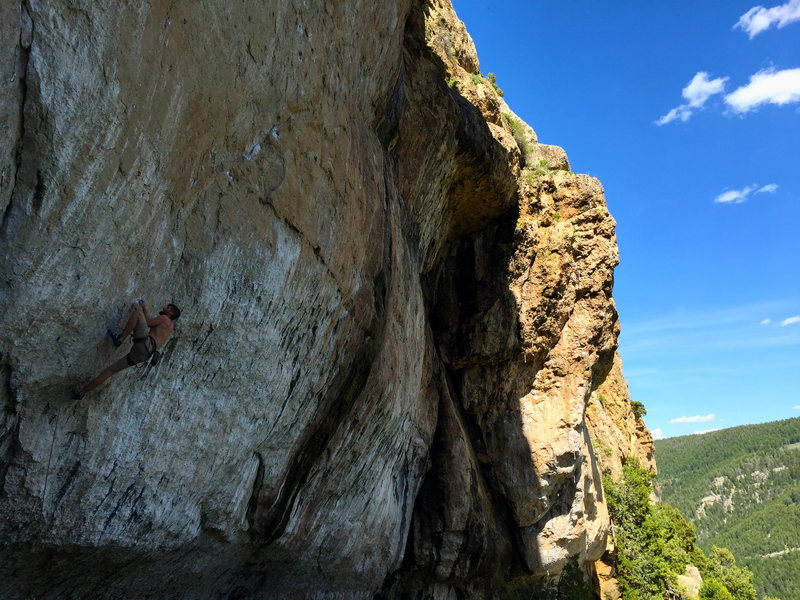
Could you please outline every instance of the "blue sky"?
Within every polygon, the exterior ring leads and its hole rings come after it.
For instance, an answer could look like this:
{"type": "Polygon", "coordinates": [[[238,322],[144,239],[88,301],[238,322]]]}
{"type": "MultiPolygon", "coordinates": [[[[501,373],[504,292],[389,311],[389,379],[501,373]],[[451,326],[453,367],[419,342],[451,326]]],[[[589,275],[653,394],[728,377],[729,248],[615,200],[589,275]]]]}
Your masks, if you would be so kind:
{"type": "Polygon", "coordinates": [[[668,436],[800,416],[800,45],[800,0],[772,0],[760,8],[755,0],[643,2],[628,0],[571,2],[454,0],[455,8],[476,43],[483,73],[494,72],[510,106],[536,130],[541,142],[564,146],[574,169],[600,178],[615,220],[622,261],[616,272],[615,293],[622,324],[620,350],[633,399],[646,403],[648,426],[658,435],[668,436]]]}

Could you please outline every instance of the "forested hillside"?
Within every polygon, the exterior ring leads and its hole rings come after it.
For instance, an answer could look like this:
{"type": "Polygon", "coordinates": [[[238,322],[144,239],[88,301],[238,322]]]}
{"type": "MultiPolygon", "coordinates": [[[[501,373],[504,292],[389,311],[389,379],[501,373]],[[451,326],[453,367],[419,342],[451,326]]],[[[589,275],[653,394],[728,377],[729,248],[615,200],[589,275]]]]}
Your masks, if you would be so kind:
{"type": "Polygon", "coordinates": [[[729,548],[740,563],[747,566],[754,572],[759,595],[777,596],[785,600],[800,600],[800,417],[777,422],[739,427],[702,434],[660,440],[656,442],[656,456],[659,468],[658,484],[661,498],[678,508],[696,526],[699,545],[708,552],[715,545],[729,548]]]}

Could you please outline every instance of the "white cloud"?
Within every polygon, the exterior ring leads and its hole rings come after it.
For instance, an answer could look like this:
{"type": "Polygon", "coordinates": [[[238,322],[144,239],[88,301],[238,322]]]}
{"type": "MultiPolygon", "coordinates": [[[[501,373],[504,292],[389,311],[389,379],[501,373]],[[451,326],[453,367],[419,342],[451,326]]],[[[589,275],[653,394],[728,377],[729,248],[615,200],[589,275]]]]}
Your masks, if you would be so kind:
{"type": "Polygon", "coordinates": [[[769,184],[758,188],[757,184],[754,184],[738,190],[728,190],[718,195],[714,200],[715,203],[730,203],[739,204],[745,202],[751,193],[770,193],[775,192],[778,188],[778,184],[769,184]]]}
{"type": "Polygon", "coordinates": [[[728,78],[719,78],[711,80],[706,72],[698,72],[682,92],[683,97],[687,100],[690,107],[697,108],[702,107],[709,98],[714,95],[723,92],[725,84],[728,78]]]}
{"type": "Polygon", "coordinates": [[[693,115],[695,111],[701,108],[711,96],[724,92],[725,84],[728,78],[723,78],[709,79],[708,73],[704,72],[698,72],[682,91],[682,96],[687,102],[671,110],[656,121],[656,125],[663,125],[678,119],[685,122],[693,115]]]}
{"type": "Polygon", "coordinates": [[[705,422],[709,422],[715,420],[716,415],[712,413],[707,415],[683,416],[670,420],[669,423],[686,423],[705,422]]]}
{"type": "Polygon", "coordinates": [[[772,323],[771,319],[770,318],[766,318],[759,322],[760,325],[768,325],[772,323]]]}
{"type": "Polygon", "coordinates": [[[656,122],[657,125],[663,125],[675,120],[678,119],[683,122],[687,121],[693,113],[691,109],[684,105],[672,109],[665,115],[659,118],[656,122]]]}
{"type": "Polygon", "coordinates": [[[740,17],[739,21],[734,26],[734,28],[740,28],[748,34],[750,39],[767,29],[774,24],[779,28],[798,20],[800,20],[800,0],[789,0],[785,4],[767,9],[761,6],[753,7],[740,17]]]}
{"type": "Polygon", "coordinates": [[[693,432],[694,435],[700,435],[720,430],[720,428],[713,428],[715,429],[711,429],[696,431],[693,432]]]}
{"type": "Polygon", "coordinates": [[[780,326],[783,327],[794,324],[799,323],[800,323],[800,316],[792,316],[794,317],[787,318],[781,321],[780,326]]]}
{"type": "MultiPolygon", "coordinates": [[[[663,438],[663,430],[660,428],[656,428],[651,431],[652,436],[654,440],[664,439],[663,438]]],[[[796,407],[794,408],[799,408],[800,410],[800,407],[796,407]]]]}
{"type": "Polygon", "coordinates": [[[737,113],[746,113],[764,104],[770,104],[783,105],[791,103],[800,102],[800,68],[777,70],[771,68],[760,71],[751,76],[748,84],[740,87],[725,97],[725,103],[737,113]]]}
{"type": "Polygon", "coordinates": [[[718,195],[714,200],[715,203],[736,203],[736,204],[745,202],[747,198],[754,189],[754,186],[748,186],[740,190],[729,190],[718,195]]]}
{"type": "Polygon", "coordinates": [[[797,405],[792,407],[794,408],[792,409],[796,410],[800,410],[800,405],[797,405]]]}

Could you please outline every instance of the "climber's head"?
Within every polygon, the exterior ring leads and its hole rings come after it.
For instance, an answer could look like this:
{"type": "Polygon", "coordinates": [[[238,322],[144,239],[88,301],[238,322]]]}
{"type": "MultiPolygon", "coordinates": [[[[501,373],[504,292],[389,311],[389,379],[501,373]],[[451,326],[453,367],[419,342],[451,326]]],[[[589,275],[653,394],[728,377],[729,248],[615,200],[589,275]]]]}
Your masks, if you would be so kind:
{"type": "Polygon", "coordinates": [[[160,314],[168,316],[172,321],[176,320],[180,317],[181,313],[180,309],[174,304],[170,303],[163,308],[160,314]]]}

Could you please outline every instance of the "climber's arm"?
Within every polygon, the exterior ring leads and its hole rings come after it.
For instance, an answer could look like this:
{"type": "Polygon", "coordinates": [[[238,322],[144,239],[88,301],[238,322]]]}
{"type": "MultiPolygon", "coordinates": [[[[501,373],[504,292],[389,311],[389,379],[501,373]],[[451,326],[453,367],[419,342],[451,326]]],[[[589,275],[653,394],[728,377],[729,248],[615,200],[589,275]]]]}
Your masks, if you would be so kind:
{"type": "Polygon", "coordinates": [[[147,318],[147,323],[148,327],[153,328],[162,325],[166,324],[168,322],[171,324],[169,317],[165,315],[158,315],[152,318],[147,318]]]}

